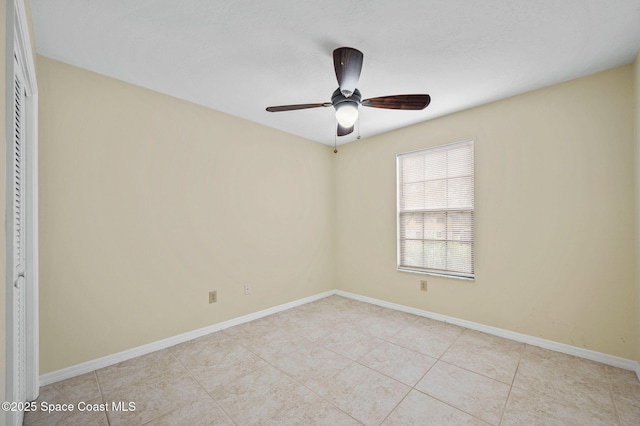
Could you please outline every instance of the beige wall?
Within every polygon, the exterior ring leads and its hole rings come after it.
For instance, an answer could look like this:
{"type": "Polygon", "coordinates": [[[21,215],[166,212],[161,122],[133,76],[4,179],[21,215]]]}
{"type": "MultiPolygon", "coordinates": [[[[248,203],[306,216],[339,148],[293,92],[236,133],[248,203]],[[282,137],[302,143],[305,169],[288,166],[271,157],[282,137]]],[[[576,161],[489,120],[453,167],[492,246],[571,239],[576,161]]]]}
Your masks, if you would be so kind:
{"type": "MultiPolygon", "coordinates": [[[[6,249],[5,245],[6,237],[6,230],[5,226],[6,216],[6,144],[7,140],[6,135],[6,44],[6,0],[0,0],[0,21],[2,25],[0,32],[0,129],[0,222],[0,242],[0,276],[4,285],[0,286],[0,400],[5,402],[6,382],[6,295],[5,291],[6,287],[6,249]]],[[[3,412],[0,416],[0,424],[4,424],[6,419],[3,412]]]]}
{"type": "Polygon", "coordinates": [[[343,290],[627,358],[635,356],[638,334],[635,271],[635,223],[632,66],[626,66],[511,98],[343,146],[336,159],[337,287],[343,290]],[[475,139],[476,195],[476,281],[429,277],[429,292],[419,292],[419,281],[424,275],[396,272],[395,154],[467,139],[475,139]]]}
{"type": "Polygon", "coordinates": [[[40,100],[40,257],[41,373],[45,373],[308,296],[334,289],[334,200],[332,148],[42,57],[37,57],[40,100]],[[208,291],[218,290],[218,303],[208,304],[208,291]],[[244,296],[243,285],[252,285],[252,294],[244,296]]]}

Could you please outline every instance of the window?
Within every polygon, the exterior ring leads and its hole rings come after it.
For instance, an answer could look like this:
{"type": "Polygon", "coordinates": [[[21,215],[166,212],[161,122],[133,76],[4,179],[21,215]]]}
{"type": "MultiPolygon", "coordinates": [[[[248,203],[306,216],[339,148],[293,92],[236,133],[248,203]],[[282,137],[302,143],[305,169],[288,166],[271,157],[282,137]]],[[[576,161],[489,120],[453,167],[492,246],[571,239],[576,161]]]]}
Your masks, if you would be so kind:
{"type": "Polygon", "coordinates": [[[398,213],[398,270],[413,272],[426,273],[474,279],[474,148],[473,141],[467,141],[397,155],[398,213]]]}

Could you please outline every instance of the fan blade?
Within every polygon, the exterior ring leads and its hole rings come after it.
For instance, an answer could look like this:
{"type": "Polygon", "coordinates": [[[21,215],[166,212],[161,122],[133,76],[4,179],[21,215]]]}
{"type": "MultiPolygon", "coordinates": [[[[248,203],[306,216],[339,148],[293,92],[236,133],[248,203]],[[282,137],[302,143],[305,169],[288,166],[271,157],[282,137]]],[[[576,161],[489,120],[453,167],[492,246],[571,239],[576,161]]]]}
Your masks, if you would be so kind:
{"type": "Polygon", "coordinates": [[[324,102],[326,103],[304,104],[291,105],[273,106],[267,107],[266,110],[270,112],[276,112],[296,110],[313,108],[320,107],[328,107],[332,106],[332,102],[324,102]]]}
{"type": "Polygon", "coordinates": [[[356,49],[346,47],[336,48],[333,52],[334,67],[338,83],[339,83],[341,93],[346,97],[350,97],[356,89],[361,72],[363,60],[363,53],[356,49]]]}
{"type": "Polygon", "coordinates": [[[337,136],[344,136],[349,134],[353,132],[354,128],[354,126],[353,125],[349,127],[344,127],[339,124],[337,126],[337,136]]]}
{"type": "Polygon", "coordinates": [[[363,100],[360,104],[363,106],[388,109],[411,110],[421,110],[427,107],[431,100],[429,94],[415,94],[411,95],[396,95],[372,98],[363,100]]]}

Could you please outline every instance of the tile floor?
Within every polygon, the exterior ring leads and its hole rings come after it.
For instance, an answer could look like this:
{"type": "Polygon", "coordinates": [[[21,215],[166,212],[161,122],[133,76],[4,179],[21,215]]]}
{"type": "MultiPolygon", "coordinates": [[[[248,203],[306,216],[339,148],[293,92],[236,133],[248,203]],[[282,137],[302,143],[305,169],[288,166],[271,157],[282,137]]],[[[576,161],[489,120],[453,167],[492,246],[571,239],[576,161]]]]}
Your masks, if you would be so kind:
{"type": "Polygon", "coordinates": [[[43,387],[38,402],[78,404],[107,404],[111,411],[101,412],[76,411],[69,413],[26,413],[24,425],[240,425],[261,424],[308,425],[605,425],[640,425],[640,384],[635,373],[420,317],[336,296],[327,298],[90,373],[43,387]],[[135,411],[112,411],[111,402],[135,403],[135,411]]]}

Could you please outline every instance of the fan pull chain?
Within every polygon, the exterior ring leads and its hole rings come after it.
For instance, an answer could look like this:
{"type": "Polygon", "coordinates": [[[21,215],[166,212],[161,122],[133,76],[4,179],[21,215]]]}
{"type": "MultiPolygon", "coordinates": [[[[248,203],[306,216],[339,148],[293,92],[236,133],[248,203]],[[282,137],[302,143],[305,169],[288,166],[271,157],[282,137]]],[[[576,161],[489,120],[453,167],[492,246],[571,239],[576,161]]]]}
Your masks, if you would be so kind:
{"type": "Polygon", "coordinates": [[[337,146],[337,134],[334,133],[334,150],[333,152],[337,154],[338,153],[337,146]]]}
{"type": "Polygon", "coordinates": [[[360,140],[361,138],[360,131],[359,118],[357,121],[358,134],[357,135],[357,140],[360,140]]]}

